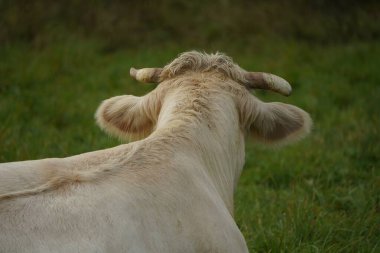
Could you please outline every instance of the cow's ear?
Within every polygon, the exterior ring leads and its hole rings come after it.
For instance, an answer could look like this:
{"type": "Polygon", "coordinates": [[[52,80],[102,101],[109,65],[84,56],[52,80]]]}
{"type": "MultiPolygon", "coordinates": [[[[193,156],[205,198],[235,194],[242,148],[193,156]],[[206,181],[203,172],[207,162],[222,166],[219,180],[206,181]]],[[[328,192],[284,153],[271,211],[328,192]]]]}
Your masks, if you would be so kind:
{"type": "Polygon", "coordinates": [[[97,110],[95,117],[98,125],[106,132],[121,139],[126,140],[143,138],[149,135],[154,130],[161,107],[161,98],[152,92],[142,97],[131,96],[133,95],[116,96],[103,101],[97,110]]]}
{"type": "Polygon", "coordinates": [[[312,121],[308,113],[301,109],[295,106],[278,102],[268,103],[263,102],[254,97],[251,97],[245,107],[246,119],[246,126],[251,135],[256,139],[268,144],[272,144],[281,145],[290,143],[298,140],[306,136],[311,131],[312,121]]]}

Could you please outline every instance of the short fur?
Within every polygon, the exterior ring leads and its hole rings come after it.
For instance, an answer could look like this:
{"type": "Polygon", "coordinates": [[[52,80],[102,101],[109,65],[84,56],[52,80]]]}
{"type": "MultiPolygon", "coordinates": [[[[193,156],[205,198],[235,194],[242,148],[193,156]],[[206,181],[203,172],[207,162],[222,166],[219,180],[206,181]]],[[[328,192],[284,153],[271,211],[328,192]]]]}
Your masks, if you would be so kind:
{"type": "Polygon", "coordinates": [[[248,134],[265,143],[282,144],[298,140],[310,132],[311,120],[307,113],[295,106],[279,103],[265,103],[253,96],[241,83],[243,70],[228,57],[219,53],[211,55],[192,51],[181,55],[165,67],[161,77],[163,81],[157,88],[143,97],[119,96],[103,101],[96,113],[96,120],[103,130],[122,139],[139,138],[145,139],[113,148],[61,159],[50,159],[0,164],[0,252],[247,252],[245,241],[233,219],[233,196],[244,162],[244,137],[248,134]]]}

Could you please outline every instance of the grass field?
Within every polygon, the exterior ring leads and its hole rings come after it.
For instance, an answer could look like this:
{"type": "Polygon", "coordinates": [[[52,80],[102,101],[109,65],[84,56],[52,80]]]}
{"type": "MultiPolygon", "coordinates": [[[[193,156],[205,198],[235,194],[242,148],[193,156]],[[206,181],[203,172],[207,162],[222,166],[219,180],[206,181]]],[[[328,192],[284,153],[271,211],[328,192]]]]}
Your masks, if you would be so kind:
{"type": "MultiPolygon", "coordinates": [[[[380,46],[376,43],[350,43],[343,45],[318,46],[292,41],[264,41],[248,46],[225,47],[213,45],[209,48],[224,51],[243,67],[250,70],[273,72],[290,80],[294,91],[289,99],[269,92],[256,92],[257,96],[266,101],[282,101],[297,105],[310,113],[314,121],[313,132],[308,138],[297,144],[278,150],[266,149],[248,140],[246,152],[246,164],[235,199],[236,220],[244,235],[252,252],[380,252],[380,46]]],[[[192,48],[168,45],[157,48],[123,50],[107,52],[99,41],[67,37],[60,42],[39,47],[34,47],[21,43],[0,47],[0,162],[68,156],[118,145],[118,141],[106,136],[95,124],[93,115],[101,100],[117,95],[126,94],[142,95],[151,90],[152,86],[139,84],[128,76],[129,67],[161,66],[181,52],[192,48]]]]}

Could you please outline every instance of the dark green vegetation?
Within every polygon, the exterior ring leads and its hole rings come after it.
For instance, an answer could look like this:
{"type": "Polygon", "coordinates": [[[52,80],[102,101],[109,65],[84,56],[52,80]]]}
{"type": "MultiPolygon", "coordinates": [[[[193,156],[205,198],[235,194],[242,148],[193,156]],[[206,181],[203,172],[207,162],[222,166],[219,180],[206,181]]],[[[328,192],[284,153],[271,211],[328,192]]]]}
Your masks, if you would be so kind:
{"type": "Polygon", "coordinates": [[[154,0],[91,0],[85,1],[77,0],[54,1],[50,0],[0,0],[0,41],[11,42],[18,40],[26,40],[38,47],[43,47],[52,42],[52,34],[56,38],[64,31],[68,31],[88,37],[95,37],[105,41],[104,50],[111,51],[128,46],[147,46],[161,44],[168,41],[176,43],[195,45],[205,48],[211,44],[239,44],[244,47],[258,37],[274,35],[284,38],[294,38],[305,41],[322,43],[345,42],[352,39],[359,40],[374,40],[380,38],[380,20],[378,0],[240,0],[162,0],[158,3],[154,0]]]}
{"type": "MultiPolygon", "coordinates": [[[[161,20],[171,8],[186,8],[185,14],[202,8],[196,5],[186,7],[187,1],[180,1],[168,9],[160,9],[156,15],[148,14],[152,21],[163,21],[163,26],[152,24],[156,29],[148,36],[149,20],[142,24],[126,22],[126,30],[136,34],[123,34],[122,17],[116,22],[115,33],[108,27],[95,27],[92,35],[87,31],[92,29],[85,16],[56,11],[57,19],[45,15],[63,7],[46,6],[46,14],[39,13],[29,6],[29,10],[40,18],[19,15],[24,5],[12,5],[10,1],[0,1],[7,8],[1,24],[7,24],[8,30],[0,30],[0,65],[0,162],[68,156],[118,145],[118,141],[107,136],[95,125],[93,115],[100,102],[109,97],[124,94],[142,95],[155,87],[134,82],[128,75],[130,67],[162,66],[182,51],[197,48],[201,50],[225,52],[245,69],[275,73],[288,79],[293,87],[293,95],[287,98],[268,92],[256,92],[257,96],[266,101],[281,101],[297,105],[310,113],[314,121],[313,132],[308,138],[296,144],[280,149],[265,149],[250,139],[247,143],[247,161],[236,195],[235,216],[252,252],[380,252],[380,242],[380,48],[378,40],[378,27],[371,18],[374,4],[349,8],[335,19],[334,10],[340,8],[339,1],[331,8],[326,7],[327,1],[315,1],[318,10],[308,19],[303,16],[292,15],[288,24],[276,23],[274,13],[287,4],[273,5],[259,1],[260,10],[265,10],[262,15],[269,23],[258,20],[251,35],[239,37],[244,29],[250,29],[248,16],[235,14],[221,24],[206,21],[214,18],[208,8],[193,22],[202,29],[190,26],[190,21],[183,21],[184,29],[178,29],[180,16],[173,14],[173,20],[161,20]],[[232,37],[222,33],[236,24],[242,25],[232,37]],[[328,10],[327,19],[319,18],[324,10],[328,10]],[[73,25],[76,19],[81,23],[77,26],[73,25]],[[69,20],[62,24],[62,18],[69,20]],[[176,36],[181,37],[177,44],[176,36]]],[[[94,11],[94,23],[103,18],[106,26],[109,13],[122,16],[117,7],[105,7],[102,15],[94,11]]],[[[68,1],[68,7],[77,4],[75,10],[82,8],[79,1],[68,1]]],[[[95,1],[98,12],[106,1],[95,1]]],[[[229,1],[221,1],[221,6],[227,10],[229,1]]],[[[288,7],[285,12],[290,13],[295,10],[288,7]]],[[[154,8],[148,4],[143,8],[154,8]]],[[[235,6],[232,13],[238,12],[235,6]]]]}

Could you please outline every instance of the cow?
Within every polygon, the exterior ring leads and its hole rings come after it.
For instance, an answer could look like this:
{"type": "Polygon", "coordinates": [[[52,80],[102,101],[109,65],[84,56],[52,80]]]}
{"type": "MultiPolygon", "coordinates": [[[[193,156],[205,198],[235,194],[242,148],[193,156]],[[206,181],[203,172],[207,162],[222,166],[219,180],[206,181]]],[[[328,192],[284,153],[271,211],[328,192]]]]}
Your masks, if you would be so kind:
{"type": "Polygon", "coordinates": [[[233,217],[234,205],[234,193],[245,161],[245,136],[251,136],[254,141],[270,145],[284,145],[301,139],[310,132],[312,121],[308,113],[292,105],[274,102],[270,103],[261,101],[250,92],[254,89],[271,90],[287,96],[291,93],[291,87],[287,81],[273,74],[246,71],[233,62],[231,58],[221,53],[210,54],[192,51],[181,54],[163,68],[130,69],[130,75],[140,82],[159,83],[156,88],[144,96],[125,95],[113,97],[102,102],[96,112],[95,118],[100,128],[110,135],[132,142],[107,149],[69,157],[5,163],[0,165],[0,252],[140,252],[248,252],[247,245],[233,217]]]}

